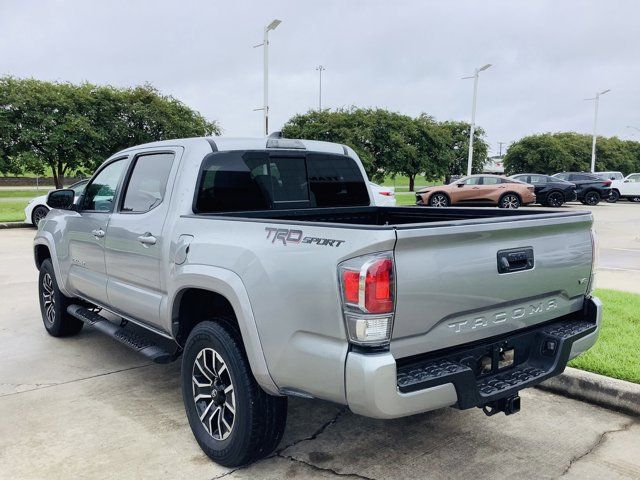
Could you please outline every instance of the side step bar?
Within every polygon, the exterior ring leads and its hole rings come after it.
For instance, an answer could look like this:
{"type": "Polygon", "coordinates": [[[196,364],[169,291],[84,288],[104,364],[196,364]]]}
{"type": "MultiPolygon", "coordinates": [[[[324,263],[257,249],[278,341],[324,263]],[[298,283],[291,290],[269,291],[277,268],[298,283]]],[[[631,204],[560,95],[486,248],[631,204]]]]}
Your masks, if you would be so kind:
{"type": "Polygon", "coordinates": [[[80,305],[74,304],[67,307],[67,312],[76,318],[93,327],[97,330],[111,337],[148,358],[157,364],[169,363],[176,359],[175,355],[163,349],[151,340],[140,335],[134,332],[121,327],[113,323],[102,316],[80,305]]]}

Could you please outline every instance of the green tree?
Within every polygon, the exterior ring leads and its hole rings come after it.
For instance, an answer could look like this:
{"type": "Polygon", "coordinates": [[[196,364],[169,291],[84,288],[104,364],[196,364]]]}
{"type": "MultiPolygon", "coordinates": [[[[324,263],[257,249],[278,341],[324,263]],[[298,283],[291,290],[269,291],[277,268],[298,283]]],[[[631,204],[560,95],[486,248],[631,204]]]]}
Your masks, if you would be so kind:
{"type": "MultiPolygon", "coordinates": [[[[572,132],[561,132],[557,133],[548,133],[524,137],[510,146],[505,157],[504,162],[506,173],[531,172],[551,174],[563,171],[590,171],[592,140],[591,135],[572,132]]],[[[596,145],[596,171],[620,171],[626,174],[640,170],[640,143],[621,140],[615,137],[598,137],[596,145]]]]}
{"type": "Polygon", "coordinates": [[[0,81],[0,151],[4,159],[2,168],[42,174],[47,166],[51,169],[56,187],[62,187],[66,175],[77,173],[89,173],[106,158],[120,149],[146,142],[173,138],[208,135],[219,133],[219,128],[215,122],[208,122],[199,114],[172,97],[162,95],[149,85],[128,89],[118,89],[108,86],[97,86],[87,83],[79,85],[3,77],[0,81]]]}
{"type": "MultiPolygon", "coordinates": [[[[456,175],[461,176],[466,175],[468,162],[470,125],[469,123],[462,121],[444,121],[439,124],[448,134],[448,149],[450,157],[448,171],[445,176],[445,182],[449,183],[451,176],[456,175]]],[[[484,138],[485,134],[484,130],[480,127],[476,126],[474,130],[472,173],[482,173],[484,165],[487,161],[488,145],[484,138]]]]}

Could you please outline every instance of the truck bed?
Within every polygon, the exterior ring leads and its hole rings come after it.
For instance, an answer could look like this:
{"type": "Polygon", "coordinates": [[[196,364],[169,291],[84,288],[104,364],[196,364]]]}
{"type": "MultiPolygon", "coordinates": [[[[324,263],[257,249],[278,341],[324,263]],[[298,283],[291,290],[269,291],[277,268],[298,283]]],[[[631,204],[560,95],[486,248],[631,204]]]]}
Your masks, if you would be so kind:
{"type": "Polygon", "coordinates": [[[589,211],[567,211],[522,209],[512,210],[493,208],[462,208],[458,207],[440,208],[410,206],[402,207],[384,207],[369,206],[365,207],[348,207],[313,209],[269,210],[207,214],[199,214],[198,216],[230,217],[236,220],[251,220],[262,221],[266,220],[285,223],[309,223],[332,224],[336,227],[353,228],[395,228],[399,229],[428,227],[431,223],[435,227],[481,223],[509,222],[518,220],[584,216],[590,215],[589,211]]]}

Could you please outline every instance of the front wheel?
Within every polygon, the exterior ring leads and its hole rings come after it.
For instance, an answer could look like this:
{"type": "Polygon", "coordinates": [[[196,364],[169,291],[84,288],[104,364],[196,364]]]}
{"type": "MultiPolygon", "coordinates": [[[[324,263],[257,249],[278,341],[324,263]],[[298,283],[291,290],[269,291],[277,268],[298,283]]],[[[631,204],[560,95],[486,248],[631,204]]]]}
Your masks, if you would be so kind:
{"type": "Polygon", "coordinates": [[[600,202],[601,198],[600,194],[596,191],[591,191],[587,192],[584,198],[584,202],[583,202],[585,205],[594,206],[598,204],[600,202]]]}
{"type": "Polygon", "coordinates": [[[70,315],[66,310],[72,299],[67,297],[59,290],[52,263],[50,259],[45,259],[40,266],[39,281],[39,300],[43,322],[46,330],[51,336],[58,337],[71,336],[77,334],[83,327],[84,323],[80,320],[70,315]]]}
{"type": "Polygon", "coordinates": [[[520,199],[517,195],[512,193],[508,193],[503,196],[500,200],[498,206],[501,208],[512,209],[516,209],[520,207],[521,203],[520,199]]]}
{"type": "Polygon", "coordinates": [[[610,194],[606,199],[607,202],[610,203],[615,203],[620,199],[620,195],[618,191],[619,190],[611,190],[610,194]]]}
{"type": "Polygon", "coordinates": [[[436,193],[430,198],[429,202],[430,206],[435,207],[448,207],[450,202],[448,198],[445,194],[441,193],[436,193]]]}
{"type": "Polygon", "coordinates": [[[39,221],[45,218],[49,211],[49,210],[46,206],[42,205],[37,205],[33,210],[31,216],[32,223],[37,229],[39,221]]]}
{"type": "Polygon", "coordinates": [[[221,324],[226,322],[205,321],[198,324],[191,332],[186,342],[182,359],[181,374],[182,393],[187,416],[193,433],[202,450],[214,461],[226,467],[235,467],[247,464],[262,458],[271,453],[278,445],[284,432],[287,412],[287,398],[269,395],[261,389],[252,374],[238,334],[221,324]]]}

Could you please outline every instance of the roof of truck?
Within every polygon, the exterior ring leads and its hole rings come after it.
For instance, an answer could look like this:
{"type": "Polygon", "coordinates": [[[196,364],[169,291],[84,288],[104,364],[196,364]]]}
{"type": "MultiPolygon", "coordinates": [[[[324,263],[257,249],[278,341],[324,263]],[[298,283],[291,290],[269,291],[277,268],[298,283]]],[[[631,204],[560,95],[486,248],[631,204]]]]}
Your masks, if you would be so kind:
{"type": "Polygon", "coordinates": [[[245,150],[262,150],[267,148],[267,143],[270,142],[269,149],[275,149],[279,148],[286,149],[295,149],[295,147],[286,147],[291,142],[297,142],[303,145],[306,150],[318,152],[344,154],[348,154],[350,149],[343,145],[335,143],[311,140],[298,139],[259,137],[227,137],[220,136],[216,137],[200,137],[176,139],[153,142],[128,148],[124,151],[136,150],[140,148],[162,146],[195,146],[205,141],[218,151],[245,150]],[[277,145],[281,142],[281,146],[277,145]]]}

